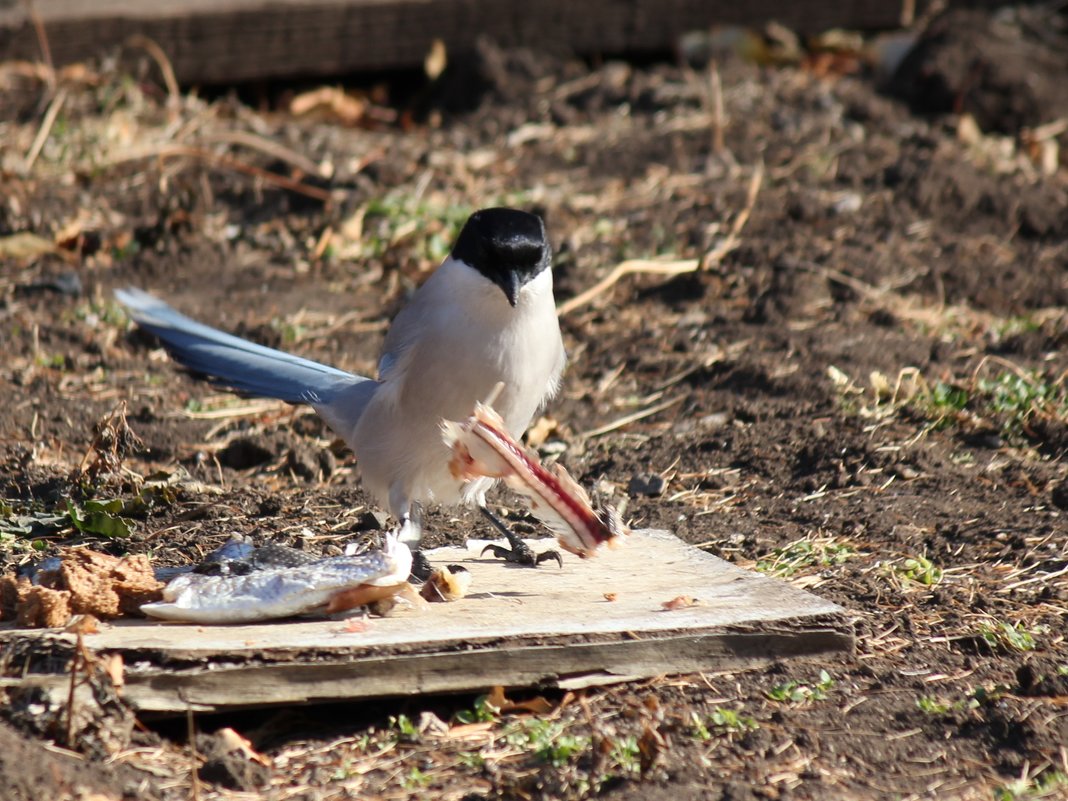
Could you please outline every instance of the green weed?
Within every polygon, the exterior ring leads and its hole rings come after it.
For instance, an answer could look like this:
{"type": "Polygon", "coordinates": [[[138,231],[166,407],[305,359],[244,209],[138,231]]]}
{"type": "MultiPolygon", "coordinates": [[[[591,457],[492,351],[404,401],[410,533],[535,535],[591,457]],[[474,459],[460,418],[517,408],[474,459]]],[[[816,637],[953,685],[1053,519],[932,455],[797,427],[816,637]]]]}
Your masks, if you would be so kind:
{"type": "Polygon", "coordinates": [[[932,715],[943,715],[950,711],[951,705],[931,696],[923,696],[918,698],[916,704],[918,709],[927,714],[932,715]]]}
{"type": "Polygon", "coordinates": [[[1063,798],[1068,794],[1068,775],[1060,771],[1051,768],[1033,776],[1020,778],[999,786],[994,791],[994,801],[1036,801],[1040,799],[1063,798]]]}
{"type": "Polygon", "coordinates": [[[472,770],[481,770],[485,764],[485,759],[481,753],[477,751],[462,752],[457,755],[457,759],[459,764],[472,770]]]}
{"type": "Polygon", "coordinates": [[[415,741],[419,739],[419,732],[415,723],[406,714],[401,714],[394,716],[390,716],[388,720],[390,730],[396,735],[398,739],[408,741],[415,741]]]}
{"type": "Polygon", "coordinates": [[[808,685],[792,680],[775,686],[766,692],[766,696],[771,700],[783,703],[801,704],[825,699],[828,691],[834,684],[834,680],[826,670],[820,670],[819,681],[813,685],[808,685]]]}
{"type": "Polygon", "coordinates": [[[943,580],[943,571],[925,556],[920,555],[913,557],[908,557],[893,566],[895,574],[909,581],[927,586],[935,586],[943,580]]]}
{"type": "Polygon", "coordinates": [[[405,193],[393,193],[368,203],[364,219],[364,235],[361,242],[360,255],[365,258],[376,258],[403,242],[408,242],[417,255],[433,263],[437,263],[444,259],[463,224],[474,209],[463,204],[444,206],[432,206],[405,193]]]}
{"type": "Polygon", "coordinates": [[[844,412],[852,411],[868,417],[888,417],[906,408],[928,421],[925,429],[943,429],[953,426],[982,430],[994,425],[1007,440],[1036,439],[1033,423],[1037,420],[1049,419],[1068,422],[1068,383],[1061,378],[1053,379],[1039,372],[1012,369],[988,376],[944,379],[930,382],[914,367],[902,369],[894,380],[881,373],[873,372],[870,377],[874,405],[860,405],[857,398],[864,393],[848,376],[833,368],[830,374],[838,389],[844,412]],[[843,403],[850,400],[849,408],[843,403]]]}
{"type": "Polygon", "coordinates": [[[532,751],[538,759],[555,767],[561,767],[589,748],[590,738],[586,736],[567,734],[564,722],[536,719],[516,721],[505,728],[504,740],[513,747],[532,751]]]}
{"type": "Polygon", "coordinates": [[[461,710],[454,715],[454,720],[459,723],[464,724],[468,724],[478,722],[488,722],[497,720],[501,711],[494,705],[490,703],[488,695],[483,695],[476,698],[472,710],[461,710]]]}
{"type": "Polygon", "coordinates": [[[413,790],[425,787],[430,784],[431,777],[415,766],[412,766],[402,780],[402,784],[405,789],[413,790]]]}
{"type": "Polygon", "coordinates": [[[119,516],[124,509],[124,502],[118,498],[107,500],[85,500],[79,506],[68,500],[67,511],[73,526],[82,533],[99,535],[111,538],[124,538],[130,536],[132,529],[131,522],[119,516]]]}
{"type": "Polygon", "coordinates": [[[833,537],[812,537],[798,540],[774,550],[770,557],[757,561],[756,570],[778,577],[789,577],[803,570],[815,567],[827,567],[841,564],[854,554],[854,550],[848,546],[836,542],[833,537]]]}
{"type": "Polygon", "coordinates": [[[744,733],[758,729],[759,725],[754,718],[741,714],[739,711],[723,707],[717,707],[708,716],[702,717],[695,713],[691,713],[691,720],[692,732],[697,739],[707,741],[717,736],[730,736],[744,733]]]}
{"type": "Polygon", "coordinates": [[[1000,649],[1008,651],[1023,652],[1033,651],[1038,646],[1034,635],[1044,633],[1044,629],[1040,627],[1029,630],[1020,623],[1012,624],[1002,621],[995,623],[983,623],[980,627],[979,634],[981,638],[987,645],[996,650],[1000,649]]]}
{"type": "Polygon", "coordinates": [[[629,735],[613,742],[608,755],[609,763],[625,774],[635,774],[640,772],[640,749],[635,735],[629,735]]]}

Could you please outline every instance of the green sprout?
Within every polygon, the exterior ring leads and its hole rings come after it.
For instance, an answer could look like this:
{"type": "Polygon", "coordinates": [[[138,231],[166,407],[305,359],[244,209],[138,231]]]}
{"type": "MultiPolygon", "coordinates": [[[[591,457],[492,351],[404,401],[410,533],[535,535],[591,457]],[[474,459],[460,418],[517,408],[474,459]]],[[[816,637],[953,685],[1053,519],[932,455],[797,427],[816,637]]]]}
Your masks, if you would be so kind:
{"type": "Polygon", "coordinates": [[[842,564],[855,553],[849,546],[836,542],[833,537],[813,537],[800,539],[774,550],[771,556],[757,562],[756,569],[774,576],[783,578],[791,576],[802,570],[814,567],[828,567],[842,564]]]}
{"type": "Polygon", "coordinates": [[[1012,624],[1002,621],[995,623],[983,623],[980,627],[979,634],[983,641],[993,649],[1002,649],[1007,651],[1026,652],[1036,650],[1037,644],[1034,635],[1044,633],[1044,629],[1040,627],[1029,630],[1021,623],[1012,624]]]}
{"type": "Polygon", "coordinates": [[[789,703],[800,704],[825,699],[827,691],[833,686],[834,680],[826,670],[821,670],[819,676],[819,682],[813,685],[808,685],[792,680],[775,686],[766,692],[766,696],[771,700],[783,703],[789,703]]]}
{"type": "Polygon", "coordinates": [[[564,722],[533,719],[518,722],[507,727],[504,733],[505,741],[513,747],[533,751],[538,759],[555,767],[562,767],[590,746],[590,737],[566,734],[564,722]]]}
{"type": "Polygon", "coordinates": [[[892,568],[896,574],[909,581],[927,586],[935,586],[943,580],[943,571],[924,555],[906,558],[892,568]]]}

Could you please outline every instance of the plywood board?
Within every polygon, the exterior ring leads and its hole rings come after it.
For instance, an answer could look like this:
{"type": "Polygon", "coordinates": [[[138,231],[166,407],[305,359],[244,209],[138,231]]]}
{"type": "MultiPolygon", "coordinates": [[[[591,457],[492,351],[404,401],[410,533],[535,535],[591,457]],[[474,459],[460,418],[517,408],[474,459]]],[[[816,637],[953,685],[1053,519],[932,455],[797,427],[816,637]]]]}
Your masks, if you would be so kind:
{"type": "MultiPolygon", "coordinates": [[[[537,569],[508,565],[460,548],[438,549],[427,554],[434,564],[461,563],[473,574],[472,593],[458,602],[404,610],[392,617],[368,619],[365,630],[341,620],[302,620],[251,625],[209,626],[121,620],[84,639],[91,651],[122,653],[127,667],[124,697],[141,711],[178,712],[190,708],[204,710],[420,693],[482,690],[494,685],[549,685],[574,687],[640,677],[735,667],[795,656],[816,656],[852,650],[854,638],[843,609],[821,598],[755,572],[744,570],[685,544],[667,532],[638,531],[622,547],[586,561],[565,554],[563,569],[550,562],[537,569]],[[692,607],[667,611],[662,604],[682,594],[698,599],[692,607]]],[[[22,639],[71,639],[70,635],[0,629],[0,647],[22,639]]],[[[29,676],[27,682],[49,683],[48,676],[29,676]]],[[[548,540],[535,543],[537,550],[551,546],[548,540]]]]}

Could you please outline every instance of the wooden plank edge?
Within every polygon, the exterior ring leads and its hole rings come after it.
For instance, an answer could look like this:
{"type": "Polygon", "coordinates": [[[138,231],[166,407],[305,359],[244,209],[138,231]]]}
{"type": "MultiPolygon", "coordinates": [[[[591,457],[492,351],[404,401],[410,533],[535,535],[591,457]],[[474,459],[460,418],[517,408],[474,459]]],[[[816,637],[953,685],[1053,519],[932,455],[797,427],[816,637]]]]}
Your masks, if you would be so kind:
{"type": "MultiPolygon", "coordinates": [[[[323,703],[420,694],[479,692],[497,684],[512,687],[549,687],[573,689],[709,670],[753,668],[781,659],[806,659],[854,654],[855,642],[852,624],[842,619],[840,627],[791,628],[755,632],[717,631],[625,641],[507,648],[497,647],[446,653],[395,654],[387,656],[260,664],[216,665],[175,670],[157,668],[127,670],[121,697],[138,712],[161,716],[198,712],[217,712],[300,703],[323,703]]],[[[57,704],[64,704],[70,683],[69,674],[30,674],[22,678],[0,677],[0,691],[46,693],[57,704]]]]}
{"type": "Polygon", "coordinates": [[[491,686],[579,687],[664,675],[756,666],[785,658],[811,658],[854,653],[855,641],[851,626],[848,631],[829,629],[766,631],[757,633],[719,632],[677,637],[604,643],[484,649],[438,654],[404,655],[353,660],[165,670],[127,671],[123,697],[136,711],[166,714],[183,713],[188,709],[209,712],[300,703],[321,703],[395,696],[483,691],[491,686]]]}

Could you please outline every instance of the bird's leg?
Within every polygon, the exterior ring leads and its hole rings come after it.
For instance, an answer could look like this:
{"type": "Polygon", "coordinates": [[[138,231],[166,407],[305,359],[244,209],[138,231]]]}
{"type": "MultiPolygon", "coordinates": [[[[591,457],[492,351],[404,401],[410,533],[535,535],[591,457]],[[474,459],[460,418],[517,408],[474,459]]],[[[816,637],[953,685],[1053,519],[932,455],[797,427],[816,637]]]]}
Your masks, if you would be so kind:
{"type": "Polygon", "coordinates": [[[400,526],[397,532],[398,539],[414,549],[418,544],[421,538],[423,529],[423,510],[421,505],[417,503],[412,503],[399,517],[400,526]]]}
{"type": "Polygon", "coordinates": [[[482,553],[491,552],[494,557],[501,558],[506,561],[532,567],[539,565],[544,561],[555,559],[562,568],[562,558],[557,550],[549,550],[537,553],[528,545],[503,521],[486,507],[480,504],[479,509],[488,520],[508,541],[510,548],[490,544],[483,549],[482,553]]]}
{"type": "Polygon", "coordinates": [[[412,502],[407,512],[402,517],[397,536],[401,542],[407,543],[411,547],[412,555],[412,566],[409,580],[420,584],[428,579],[432,571],[432,567],[424,552],[417,547],[422,535],[423,525],[423,510],[421,505],[412,502]]]}
{"type": "Polygon", "coordinates": [[[410,582],[421,583],[425,582],[431,575],[433,568],[425,554],[422,550],[412,550],[412,565],[410,575],[408,579],[410,582]]]}

